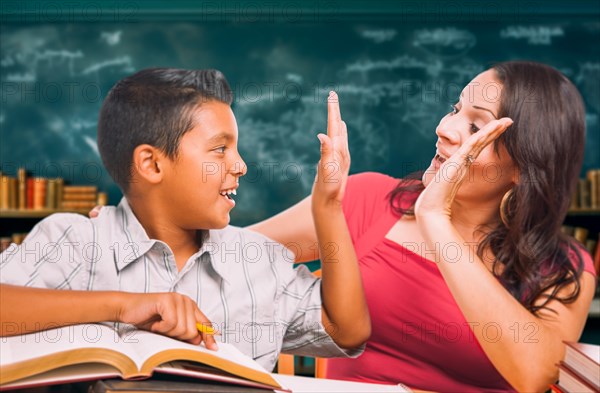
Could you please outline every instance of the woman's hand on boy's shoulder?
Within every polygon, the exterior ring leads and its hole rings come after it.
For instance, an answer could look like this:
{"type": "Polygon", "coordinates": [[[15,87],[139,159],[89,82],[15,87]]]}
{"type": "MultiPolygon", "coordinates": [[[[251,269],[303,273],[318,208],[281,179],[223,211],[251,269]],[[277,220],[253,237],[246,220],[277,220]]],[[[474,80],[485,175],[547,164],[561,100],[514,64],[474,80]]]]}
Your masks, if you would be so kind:
{"type": "Polygon", "coordinates": [[[203,342],[208,349],[215,350],[219,349],[212,334],[199,332],[197,325],[199,323],[205,326],[213,326],[208,318],[200,311],[195,302],[187,296],[175,292],[155,293],[134,293],[122,292],[119,301],[120,306],[117,312],[116,321],[131,324],[140,329],[161,334],[197,345],[203,342]]]}
{"type": "Polygon", "coordinates": [[[91,210],[90,210],[88,214],[89,218],[94,218],[98,217],[103,206],[101,205],[97,205],[91,210]]]}

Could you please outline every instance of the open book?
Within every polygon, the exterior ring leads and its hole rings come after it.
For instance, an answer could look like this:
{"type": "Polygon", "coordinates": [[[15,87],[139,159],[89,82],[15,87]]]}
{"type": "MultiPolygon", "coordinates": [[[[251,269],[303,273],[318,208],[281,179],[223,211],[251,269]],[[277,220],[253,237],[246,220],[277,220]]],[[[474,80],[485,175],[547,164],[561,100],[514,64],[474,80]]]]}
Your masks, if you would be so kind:
{"type": "Polygon", "coordinates": [[[118,331],[109,325],[97,324],[82,324],[53,329],[25,335],[0,338],[0,390],[118,377],[125,379],[147,379],[155,373],[164,373],[271,389],[286,390],[266,371],[257,363],[229,344],[219,343],[219,351],[211,351],[200,345],[193,345],[150,332],[138,330],[118,331]]]}

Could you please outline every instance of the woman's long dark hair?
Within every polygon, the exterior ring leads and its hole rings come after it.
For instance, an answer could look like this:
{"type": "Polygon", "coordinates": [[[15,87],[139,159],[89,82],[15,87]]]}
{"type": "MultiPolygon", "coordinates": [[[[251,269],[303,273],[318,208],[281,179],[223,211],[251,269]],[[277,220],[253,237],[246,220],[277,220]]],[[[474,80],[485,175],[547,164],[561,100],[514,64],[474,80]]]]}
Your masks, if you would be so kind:
{"type": "MultiPolygon", "coordinates": [[[[494,229],[485,236],[478,246],[478,255],[482,260],[484,250],[490,249],[495,257],[493,270],[505,288],[529,310],[535,314],[552,300],[568,303],[575,301],[580,291],[579,280],[584,266],[580,248],[573,240],[562,233],[560,229],[566,214],[579,177],[585,145],[585,113],[583,101],[576,87],[561,73],[549,66],[532,62],[513,61],[496,64],[492,67],[503,86],[498,117],[510,117],[515,122],[494,144],[497,153],[499,143],[503,144],[519,172],[519,180],[506,204],[508,227],[499,220],[494,229]],[[572,285],[574,289],[565,295],[557,295],[561,290],[572,285]],[[573,263],[568,254],[575,255],[577,263],[573,263]],[[543,294],[551,288],[550,294],[543,294]]],[[[393,209],[400,214],[414,215],[415,196],[424,189],[420,172],[406,176],[390,194],[390,202],[393,209]]]]}

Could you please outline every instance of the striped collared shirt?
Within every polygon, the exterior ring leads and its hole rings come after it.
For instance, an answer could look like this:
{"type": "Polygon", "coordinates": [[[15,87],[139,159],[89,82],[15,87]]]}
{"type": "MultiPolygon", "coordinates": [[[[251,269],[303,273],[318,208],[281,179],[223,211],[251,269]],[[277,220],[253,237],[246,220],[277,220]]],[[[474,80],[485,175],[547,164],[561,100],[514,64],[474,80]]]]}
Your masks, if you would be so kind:
{"type": "Polygon", "coordinates": [[[347,351],[338,347],[325,331],[321,323],[321,310],[320,279],[313,276],[305,266],[294,267],[294,254],[278,243],[255,232],[231,226],[218,230],[210,230],[201,248],[189,258],[182,270],[178,272],[173,253],[167,244],[159,240],[150,239],[124,197],[117,207],[104,207],[97,218],[90,219],[81,215],[64,213],[51,215],[37,224],[20,246],[13,244],[0,255],[0,282],[15,285],[72,290],[111,290],[146,293],[153,292],[176,292],[189,296],[222,334],[216,338],[234,345],[269,370],[273,368],[280,352],[323,357],[354,357],[359,355],[365,347],[347,351]]]}

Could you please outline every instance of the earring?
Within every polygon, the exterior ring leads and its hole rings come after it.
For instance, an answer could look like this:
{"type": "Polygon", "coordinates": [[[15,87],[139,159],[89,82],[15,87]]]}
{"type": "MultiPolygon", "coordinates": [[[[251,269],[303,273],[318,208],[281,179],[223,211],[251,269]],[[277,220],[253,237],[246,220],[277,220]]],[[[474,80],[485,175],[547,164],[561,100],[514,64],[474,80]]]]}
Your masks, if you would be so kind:
{"type": "Polygon", "coordinates": [[[512,188],[506,192],[503,197],[501,201],[500,208],[500,217],[502,222],[507,228],[509,227],[508,220],[508,214],[507,205],[513,194],[513,188],[512,188]]]}

